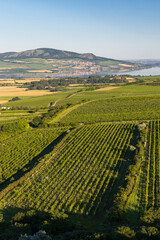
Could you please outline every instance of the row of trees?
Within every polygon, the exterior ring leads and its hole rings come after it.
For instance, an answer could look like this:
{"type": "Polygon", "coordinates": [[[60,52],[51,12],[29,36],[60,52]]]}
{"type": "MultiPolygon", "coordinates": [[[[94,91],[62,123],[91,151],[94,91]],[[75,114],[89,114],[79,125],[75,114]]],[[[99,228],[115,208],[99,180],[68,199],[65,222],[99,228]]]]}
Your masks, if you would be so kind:
{"type": "Polygon", "coordinates": [[[33,82],[27,83],[29,82],[24,83],[23,87],[27,88],[31,90],[35,89],[39,90],[46,89],[51,89],[52,91],[56,91],[59,89],[56,87],[61,87],[68,86],[71,84],[88,84],[113,83],[126,83],[128,82],[126,77],[124,76],[115,76],[113,77],[109,75],[107,75],[103,77],[101,76],[91,76],[87,78],[81,78],[77,77],[73,78],[65,78],[55,79],[45,80],[41,80],[37,82],[33,82]]]}

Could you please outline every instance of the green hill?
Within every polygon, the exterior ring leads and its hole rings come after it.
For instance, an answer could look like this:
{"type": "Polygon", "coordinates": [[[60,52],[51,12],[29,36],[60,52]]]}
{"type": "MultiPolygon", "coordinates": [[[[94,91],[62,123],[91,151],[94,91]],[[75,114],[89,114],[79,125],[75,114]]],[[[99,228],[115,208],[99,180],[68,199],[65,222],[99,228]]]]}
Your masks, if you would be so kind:
{"type": "Polygon", "coordinates": [[[11,52],[1,53],[0,55],[0,59],[19,59],[30,58],[34,58],[53,59],[78,59],[98,61],[105,61],[110,60],[115,61],[117,60],[107,58],[99,57],[98,57],[91,53],[86,53],[82,54],[73,52],[60,50],[49,48],[39,48],[37,49],[29,50],[18,52],[11,52]]]}

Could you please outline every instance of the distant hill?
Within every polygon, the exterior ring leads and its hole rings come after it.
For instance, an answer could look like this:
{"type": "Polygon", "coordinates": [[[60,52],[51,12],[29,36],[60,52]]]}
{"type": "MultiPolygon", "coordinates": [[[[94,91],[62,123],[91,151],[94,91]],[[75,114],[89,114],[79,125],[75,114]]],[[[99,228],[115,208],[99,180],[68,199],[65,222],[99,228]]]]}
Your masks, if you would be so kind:
{"type": "Polygon", "coordinates": [[[17,59],[34,58],[53,59],[79,59],[93,61],[105,61],[109,60],[116,61],[116,60],[108,58],[100,57],[93,55],[95,54],[90,53],[86,53],[82,54],[73,52],[60,50],[49,48],[40,48],[36,49],[19,52],[10,52],[2,53],[0,54],[0,58],[1,60],[6,59],[17,59]]]}
{"type": "Polygon", "coordinates": [[[126,73],[135,70],[139,69],[144,68],[143,64],[127,61],[118,60],[97,56],[92,53],[85,53],[81,54],[76,52],[66,51],[49,48],[39,48],[37,49],[29,50],[18,52],[12,52],[0,53],[0,78],[35,78],[33,77],[42,78],[49,77],[53,78],[82,76],[99,75],[115,74],[124,72],[126,73]]]}

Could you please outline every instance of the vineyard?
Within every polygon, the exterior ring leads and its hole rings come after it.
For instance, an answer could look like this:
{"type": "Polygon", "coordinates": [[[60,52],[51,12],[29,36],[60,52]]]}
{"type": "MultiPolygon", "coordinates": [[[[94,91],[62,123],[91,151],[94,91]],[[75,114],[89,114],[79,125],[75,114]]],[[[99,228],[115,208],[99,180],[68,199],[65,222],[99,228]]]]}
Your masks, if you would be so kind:
{"type": "Polygon", "coordinates": [[[93,101],[78,108],[66,115],[60,122],[64,124],[68,124],[89,123],[101,122],[112,121],[116,121],[137,120],[141,120],[158,119],[160,116],[160,97],[158,96],[146,96],[144,97],[126,97],[106,99],[101,100],[97,101],[93,101]]]}
{"type": "Polygon", "coordinates": [[[123,184],[125,175],[129,164],[128,157],[129,157],[128,148],[134,133],[135,123],[127,123],[125,124],[99,124],[81,127],[73,131],[59,146],[57,152],[53,152],[49,159],[45,161],[45,166],[37,166],[36,173],[27,179],[21,182],[20,186],[15,187],[14,190],[8,192],[1,201],[2,206],[11,206],[24,208],[25,207],[54,212],[55,210],[66,211],[88,215],[104,214],[106,209],[112,206],[113,202],[113,195],[117,192],[119,184],[123,184]]]}
{"type": "Polygon", "coordinates": [[[145,160],[143,164],[141,176],[141,206],[143,211],[148,209],[152,207],[157,209],[160,208],[160,122],[158,121],[150,121],[149,123],[147,139],[146,151],[145,156],[145,160]]]}
{"type": "Polygon", "coordinates": [[[1,111],[0,136],[0,240],[18,240],[20,235],[29,234],[33,235],[41,229],[56,240],[87,240],[91,239],[110,240],[124,239],[141,240],[160,239],[160,132],[160,87],[136,85],[119,86],[111,91],[100,91],[90,90],[89,86],[85,86],[76,88],[46,96],[25,98],[16,102],[10,102],[9,105],[18,108],[1,111]],[[22,115],[28,113],[27,117],[22,115]]]}
{"type": "Polygon", "coordinates": [[[36,130],[31,130],[21,134],[13,138],[9,139],[5,141],[0,144],[0,183],[4,182],[6,180],[15,174],[27,164],[35,157],[41,152],[63,132],[66,130],[64,129],[34,129],[36,130]]]}
{"type": "Polygon", "coordinates": [[[120,86],[117,88],[112,89],[108,91],[82,91],[75,94],[68,98],[62,98],[61,101],[58,102],[58,105],[70,103],[68,104],[77,104],[81,102],[83,100],[87,101],[90,100],[99,100],[112,98],[119,97],[123,97],[121,98],[128,96],[126,97],[145,96],[154,96],[156,95],[158,97],[160,93],[160,87],[158,86],[153,86],[135,85],[128,85],[124,86],[120,86]]]}

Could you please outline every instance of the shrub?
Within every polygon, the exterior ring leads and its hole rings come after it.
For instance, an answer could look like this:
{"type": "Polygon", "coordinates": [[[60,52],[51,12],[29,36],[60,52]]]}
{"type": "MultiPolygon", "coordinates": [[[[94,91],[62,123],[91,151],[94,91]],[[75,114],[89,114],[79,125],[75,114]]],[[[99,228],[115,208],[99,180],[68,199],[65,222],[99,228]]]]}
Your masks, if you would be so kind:
{"type": "Polygon", "coordinates": [[[15,132],[26,131],[28,128],[29,130],[29,125],[27,121],[24,119],[20,119],[16,121],[10,123],[4,124],[1,126],[1,131],[11,133],[15,132]]]}
{"type": "Polygon", "coordinates": [[[117,233],[120,239],[126,239],[130,238],[130,239],[134,238],[136,234],[134,230],[129,227],[125,226],[120,226],[119,228],[118,226],[117,233]]]}

